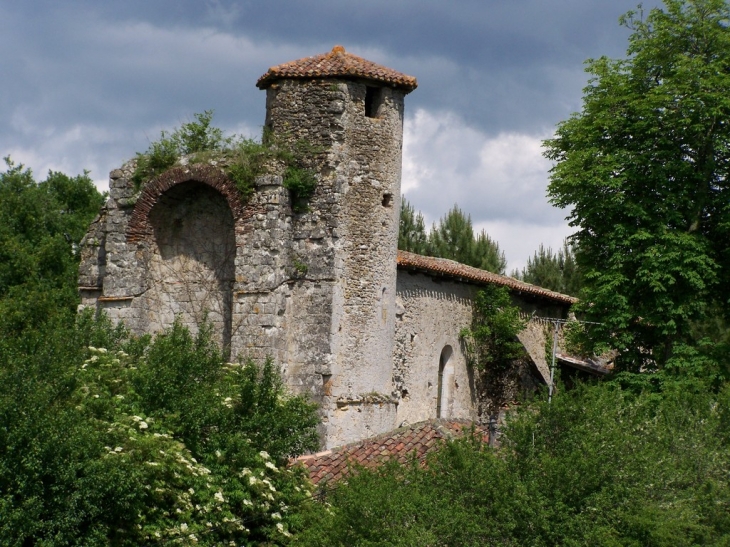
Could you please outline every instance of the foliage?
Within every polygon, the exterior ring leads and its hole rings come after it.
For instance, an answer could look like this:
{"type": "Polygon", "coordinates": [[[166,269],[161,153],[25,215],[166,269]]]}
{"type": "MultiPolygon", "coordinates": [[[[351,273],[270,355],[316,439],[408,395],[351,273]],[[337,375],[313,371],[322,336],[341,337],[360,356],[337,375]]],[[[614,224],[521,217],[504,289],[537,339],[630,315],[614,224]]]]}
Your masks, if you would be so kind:
{"type": "Polygon", "coordinates": [[[141,545],[179,540],[184,544],[219,545],[233,540],[238,544],[283,543],[298,523],[293,508],[310,498],[301,473],[285,469],[286,457],[317,447],[316,416],[312,405],[300,398],[287,396],[270,360],[259,368],[253,363],[226,363],[205,329],[194,337],[179,324],[154,339],[137,339],[86,314],[70,327],[58,324],[47,330],[25,333],[22,338],[0,341],[0,506],[0,536],[4,545],[47,544],[141,545]]]}
{"type": "Polygon", "coordinates": [[[478,378],[476,385],[480,399],[487,402],[487,410],[491,413],[495,413],[512,398],[510,392],[517,373],[516,360],[524,356],[524,348],[517,336],[525,327],[525,321],[521,319],[519,309],[513,305],[507,288],[489,285],[477,292],[474,300],[471,326],[462,330],[460,334],[464,343],[469,365],[474,368],[478,378]]]}
{"type": "Polygon", "coordinates": [[[482,446],[476,437],[450,443],[429,460],[426,470],[415,461],[405,467],[394,463],[372,470],[359,470],[356,475],[337,485],[325,498],[329,508],[313,516],[312,520],[294,544],[311,547],[338,545],[365,546],[506,545],[500,540],[513,534],[524,503],[524,493],[518,489],[503,460],[482,446]]]}
{"type": "Polygon", "coordinates": [[[517,271],[513,272],[512,276],[523,281],[551,290],[570,295],[577,296],[582,284],[582,279],[575,260],[575,256],[571,245],[565,240],[563,248],[554,253],[550,247],[546,248],[541,244],[538,250],[534,254],[532,258],[528,258],[527,265],[521,272],[517,271]]]}
{"type": "Polygon", "coordinates": [[[403,197],[401,205],[398,248],[407,251],[454,260],[464,264],[501,274],[505,272],[506,264],[504,253],[499,250],[498,244],[489,237],[484,230],[475,236],[470,216],[464,214],[456,204],[426,235],[423,216],[403,197]]]}
{"type": "Polygon", "coordinates": [[[513,305],[507,288],[493,285],[489,285],[477,292],[473,305],[474,309],[471,327],[463,330],[461,334],[468,343],[468,352],[474,366],[480,370],[484,370],[488,367],[495,367],[504,368],[509,366],[512,360],[522,355],[523,346],[516,338],[517,334],[525,328],[525,322],[520,318],[519,309],[513,305]]]}
{"type": "Polygon", "coordinates": [[[226,137],[221,129],[212,126],[213,110],[208,110],[194,115],[195,120],[184,124],[170,133],[162,131],[159,140],[152,142],[145,153],[138,153],[136,167],[132,180],[138,187],[172,167],[183,157],[192,163],[212,160],[218,162],[234,182],[244,198],[248,198],[253,192],[255,179],[259,176],[278,170],[283,171],[283,184],[292,193],[292,208],[295,213],[307,211],[307,202],[316,189],[317,180],[313,171],[305,166],[310,158],[319,152],[301,140],[290,145],[285,138],[277,138],[266,131],[260,142],[237,136],[226,137]]]}
{"type": "Polygon", "coordinates": [[[727,425],[730,414],[730,391],[726,389],[716,396],[699,384],[678,382],[660,392],[622,390],[614,382],[580,387],[553,399],[552,404],[536,403],[517,412],[502,433],[502,447],[495,452],[472,439],[454,442],[430,458],[427,467],[390,465],[373,470],[360,470],[357,476],[339,484],[326,497],[329,511],[321,511],[298,539],[300,545],[405,545],[494,545],[498,546],[609,545],[668,547],[696,545],[726,545],[730,532],[730,481],[726,472],[730,461],[730,440],[727,425]]]}
{"type": "Polygon", "coordinates": [[[8,170],[0,175],[0,370],[0,545],[128,545],[178,543],[215,545],[234,540],[239,544],[283,544],[300,525],[299,507],[309,503],[308,487],[299,472],[284,469],[287,457],[317,447],[317,418],[312,405],[301,398],[287,395],[273,364],[226,363],[206,328],[195,337],[178,325],[153,339],[132,337],[122,328],[88,314],[76,315],[77,245],[104,200],[86,174],[75,178],[52,172],[45,181],[36,184],[30,171],[7,160],[8,170]]]}
{"type": "Polygon", "coordinates": [[[579,309],[586,318],[602,323],[591,327],[587,339],[598,350],[606,346],[619,349],[618,366],[629,370],[647,370],[666,365],[681,346],[694,345],[693,326],[713,311],[726,309],[730,274],[730,248],[727,244],[730,221],[728,174],[730,167],[730,70],[730,6],[722,0],[667,0],[665,10],[653,9],[644,20],[631,11],[621,22],[632,30],[627,59],[611,60],[604,57],[586,63],[591,79],[584,91],[582,111],[559,125],[554,138],[546,141],[546,157],[554,161],[548,193],[553,204],[571,209],[568,219],[578,230],[572,241],[577,244],[576,258],[586,284],[579,309]]]}
{"type": "Polygon", "coordinates": [[[103,202],[104,196],[98,192],[87,173],[74,177],[51,171],[43,182],[36,183],[30,170],[15,164],[8,156],[5,160],[6,172],[0,172],[0,337],[13,336],[30,326],[44,322],[57,313],[74,312],[77,304],[76,278],[78,273],[78,244],[103,202]]]}
{"type": "Polygon", "coordinates": [[[500,274],[504,274],[507,262],[503,251],[499,251],[499,246],[497,242],[491,239],[485,230],[481,230],[476,236],[472,250],[472,258],[467,264],[481,269],[500,274]]]}
{"type": "Polygon", "coordinates": [[[163,130],[159,140],[152,142],[146,152],[137,154],[137,164],[132,179],[138,187],[147,181],[159,175],[174,165],[181,156],[224,149],[233,140],[224,138],[222,130],[211,126],[213,111],[209,110],[194,114],[195,121],[185,123],[179,128],[170,133],[163,130]]]}
{"type": "Polygon", "coordinates": [[[399,230],[398,249],[419,254],[426,254],[428,249],[428,237],[426,232],[424,218],[420,211],[416,212],[414,208],[403,195],[402,195],[399,225],[399,230]]]}
{"type": "Polygon", "coordinates": [[[313,173],[306,169],[295,166],[288,166],[285,171],[283,181],[284,187],[290,190],[292,194],[292,208],[295,214],[308,211],[307,202],[314,193],[317,185],[317,181],[313,173]]]}
{"type": "Polygon", "coordinates": [[[496,243],[483,231],[475,238],[470,216],[463,213],[456,204],[437,224],[433,226],[429,236],[428,255],[451,259],[475,267],[502,274],[506,266],[506,259],[496,243]]]}

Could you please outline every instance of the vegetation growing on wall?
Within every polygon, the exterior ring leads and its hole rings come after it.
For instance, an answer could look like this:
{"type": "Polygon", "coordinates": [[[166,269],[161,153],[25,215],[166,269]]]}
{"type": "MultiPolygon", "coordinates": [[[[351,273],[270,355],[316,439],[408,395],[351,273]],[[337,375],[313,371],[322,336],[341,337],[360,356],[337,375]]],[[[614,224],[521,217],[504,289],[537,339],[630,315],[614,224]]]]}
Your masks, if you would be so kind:
{"type": "Polygon", "coordinates": [[[306,212],[308,199],[313,195],[317,182],[314,172],[305,167],[306,160],[318,151],[304,142],[297,142],[291,145],[265,131],[260,142],[237,136],[226,137],[221,129],[212,126],[213,111],[209,110],[194,115],[195,120],[183,124],[172,132],[161,131],[160,139],[151,143],[147,151],[136,155],[137,164],[132,179],[138,188],[172,167],[183,158],[190,163],[217,162],[234,182],[243,197],[248,198],[253,192],[255,178],[265,174],[281,173],[284,185],[290,191],[292,196],[292,209],[297,213],[306,212]]]}
{"type": "Polygon", "coordinates": [[[460,332],[466,348],[466,354],[470,365],[479,376],[478,386],[483,397],[489,401],[489,412],[497,412],[509,399],[510,384],[514,382],[514,375],[516,371],[515,360],[522,358],[525,353],[522,345],[517,338],[517,334],[525,328],[525,321],[521,319],[518,308],[513,305],[507,288],[490,285],[478,291],[474,299],[472,325],[460,332]]]}

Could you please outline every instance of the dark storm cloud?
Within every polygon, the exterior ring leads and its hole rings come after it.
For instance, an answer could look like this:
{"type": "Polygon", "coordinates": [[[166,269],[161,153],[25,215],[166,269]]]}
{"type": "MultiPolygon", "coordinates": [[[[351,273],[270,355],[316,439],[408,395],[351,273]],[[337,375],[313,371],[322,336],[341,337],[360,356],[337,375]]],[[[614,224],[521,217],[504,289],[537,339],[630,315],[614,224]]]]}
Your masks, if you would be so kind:
{"type": "MultiPolygon", "coordinates": [[[[304,54],[318,53],[315,47],[337,43],[356,48],[380,49],[397,63],[397,69],[417,75],[422,85],[412,99],[412,107],[431,105],[440,109],[447,107],[480,123],[490,132],[499,127],[528,127],[535,124],[552,125],[576,105],[582,83],[582,63],[587,57],[605,54],[615,56],[623,54],[627,32],[616,25],[618,16],[635,5],[632,0],[594,1],[577,0],[468,1],[453,2],[414,0],[373,0],[366,2],[269,0],[265,3],[253,2],[171,0],[154,2],[131,0],[103,4],[87,1],[64,3],[39,1],[16,6],[13,27],[24,34],[23,47],[36,54],[47,52],[46,60],[57,59],[63,67],[76,48],[84,48],[84,29],[97,22],[143,22],[177,31],[180,41],[186,40],[186,28],[204,27],[246,36],[259,42],[296,44],[304,54]],[[454,69],[445,76],[431,60],[442,59],[450,61],[454,69]]],[[[116,89],[127,91],[123,82],[116,89]]],[[[158,68],[161,79],[166,72],[158,68]]],[[[138,76],[148,76],[137,69],[138,76]]],[[[274,58],[268,64],[282,61],[274,58]]]]}
{"type": "MultiPolygon", "coordinates": [[[[581,90],[586,81],[582,63],[588,57],[624,55],[629,31],[618,26],[617,17],[634,6],[634,0],[479,0],[404,0],[336,1],[127,0],[123,2],[29,0],[0,3],[0,70],[3,85],[0,102],[0,153],[28,163],[37,172],[52,168],[74,173],[88,167],[97,180],[159,136],[160,129],[173,127],[205,109],[216,110],[216,123],[229,130],[256,134],[264,120],[264,96],[253,84],[270,65],[329,50],[335,44],[343,44],[349,51],[419,78],[419,88],[407,98],[404,174],[408,197],[434,221],[456,201],[479,223],[502,231],[509,259],[512,233],[535,233],[534,248],[540,243],[541,232],[556,241],[567,232],[562,213],[549,206],[544,196],[549,164],[540,157],[540,139],[549,136],[556,123],[580,107],[581,90]]],[[[520,235],[522,254],[526,238],[520,235]]]]}

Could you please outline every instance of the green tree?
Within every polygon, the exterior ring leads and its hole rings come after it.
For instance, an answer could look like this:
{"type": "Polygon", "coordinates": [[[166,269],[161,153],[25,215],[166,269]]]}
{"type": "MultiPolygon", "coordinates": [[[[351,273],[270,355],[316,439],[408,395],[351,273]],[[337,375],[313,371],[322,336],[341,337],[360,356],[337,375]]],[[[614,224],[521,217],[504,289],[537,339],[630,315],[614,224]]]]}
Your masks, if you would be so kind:
{"type": "Polygon", "coordinates": [[[527,282],[548,289],[566,294],[577,296],[581,286],[582,282],[573,251],[569,243],[565,241],[562,248],[555,254],[551,247],[545,248],[542,244],[532,257],[528,259],[526,267],[521,271],[514,271],[512,276],[527,282]]]}
{"type": "Polygon", "coordinates": [[[309,501],[309,492],[301,472],[285,470],[286,458],[317,447],[317,418],[312,404],[286,392],[273,363],[227,363],[205,328],[195,337],[178,325],[156,337],[136,338],[87,313],[77,315],[78,244],[104,200],[86,174],[73,178],[52,171],[44,182],[37,183],[29,170],[6,159],[7,170],[0,174],[0,545],[105,545],[195,544],[199,545],[285,543],[299,525],[297,508],[309,501]]]}
{"type": "Polygon", "coordinates": [[[402,195],[399,226],[398,249],[411,252],[418,254],[426,254],[428,239],[423,216],[420,211],[416,212],[414,208],[403,195],[402,195]]]}
{"type": "Polygon", "coordinates": [[[78,272],[78,244],[103,203],[104,196],[98,192],[88,174],[70,177],[58,172],[49,172],[45,181],[36,182],[30,170],[5,158],[6,170],[0,173],[0,337],[13,335],[28,327],[44,322],[59,312],[73,313],[78,302],[76,283],[78,272]]]}
{"type": "Polygon", "coordinates": [[[501,274],[505,272],[506,264],[504,253],[499,250],[498,244],[489,238],[484,231],[475,237],[470,216],[466,214],[456,205],[433,226],[429,234],[428,243],[428,255],[454,260],[461,263],[501,274]]]}
{"type": "Polygon", "coordinates": [[[200,545],[282,543],[297,527],[297,512],[290,509],[309,501],[308,489],[300,471],[285,469],[288,457],[317,447],[315,407],[301,398],[288,396],[270,360],[260,366],[251,362],[227,363],[205,328],[195,337],[178,324],[153,339],[131,337],[123,330],[84,313],[74,325],[56,321],[0,341],[0,507],[0,543],[4,545],[151,545],[175,542],[200,545]]]}
{"type": "Polygon", "coordinates": [[[501,274],[505,273],[507,263],[504,252],[500,251],[498,243],[491,238],[484,229],[478,233],[474,241],[472,259],[470,264],[478,268],[501,274]]]}
{"type": "Polygon", "coordinates": [[[591,81],[584,91],[582,112],[559,124],[555,137],[546,141],[546,157],[555,162],[548,191],[552,204],[570,209],[570,224],[576,227],[577,261],[586,284],[579,310],[587,317],[600,323],[589,328],[589,343],[619,350],[618,365],[636,370],[663,367],[683,344],[692,344],[692,322],[706,315],[716,301],[724,309],[730,295],[730,187],[728,178],[730,163],[730,8],[725,0],[666,0],[664,9],[652,9],[645,19],[630,11],[620,22],[631,29],[627,59],[612,60],[604,57],[586,62],[591,81]]]}

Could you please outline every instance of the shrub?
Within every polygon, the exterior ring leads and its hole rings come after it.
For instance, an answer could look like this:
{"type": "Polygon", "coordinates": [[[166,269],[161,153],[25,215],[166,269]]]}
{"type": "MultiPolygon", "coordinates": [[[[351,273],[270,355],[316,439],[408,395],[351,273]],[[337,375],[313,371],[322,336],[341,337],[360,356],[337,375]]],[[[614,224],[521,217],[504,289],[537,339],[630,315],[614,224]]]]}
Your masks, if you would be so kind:
{"type": "Polygon", "coordinates": [[[123,330],[85,314],[72,326],[55,325],[44,332],[26,332],[23,337],[0,344],[0,543],[133,545],[181,540],[200,544],[285,542],[298,521],[294,509],[309,499],[309,491],[300,471],[286,469],[286,457],[317,447],[315,407],[299,397],[288,397],[272,363],[226,363],[205,328],[195,337],[178,324],[153,339],[131,337],[123,330]]]}
{"type": "Polygon", "coordinates": [[[614,382],[580,387],[552,399],[552,404],[534,403],[513,415],[502,435],[502,447],[495,451],[468,439],[449,444],[429,460],[426,467],[392,465],[373,470],[363,470],[325,494],[327,509],[313,516],[309,527],[298,539],[300,545],[488,545],[503,546],[600,545],[653,546],[726,545],[730,532],[730,434],[730,387],[716,394],[693,383],[664,383],[664,391],[627,391],[614,382]]]}

